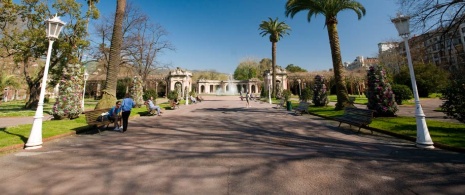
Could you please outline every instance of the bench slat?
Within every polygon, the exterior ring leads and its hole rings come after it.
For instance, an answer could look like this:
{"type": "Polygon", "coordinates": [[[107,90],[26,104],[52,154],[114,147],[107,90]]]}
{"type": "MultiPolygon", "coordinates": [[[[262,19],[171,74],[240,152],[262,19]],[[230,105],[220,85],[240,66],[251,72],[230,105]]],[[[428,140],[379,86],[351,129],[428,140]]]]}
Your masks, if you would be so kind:
{"type": "Polygon", "coordinates": [[[103,113],[107,112],[109,109],[109,108],[107,109],[101,109],[89,111],[87,111],[84,113],[86,118],[86,123],[90,126],[95,126],[99,129],[98,130],[100,134],[100,127],[103,126],[107,126],[112,123],[110,120],[97,121],[98,117],[103,113]]]}
{"type": "Polygon", "coordinates": [[[341,117],[337,117],[334,119],[340,122],[339,126],[343,123],[348,123],[346,124],[354,125],[359,127],[359,132],[362,127],[365,127],[371,124],[373,116],[373,112],[372,110],[356,108],[349,107],[345,107],[344,113],[341,117]]]}

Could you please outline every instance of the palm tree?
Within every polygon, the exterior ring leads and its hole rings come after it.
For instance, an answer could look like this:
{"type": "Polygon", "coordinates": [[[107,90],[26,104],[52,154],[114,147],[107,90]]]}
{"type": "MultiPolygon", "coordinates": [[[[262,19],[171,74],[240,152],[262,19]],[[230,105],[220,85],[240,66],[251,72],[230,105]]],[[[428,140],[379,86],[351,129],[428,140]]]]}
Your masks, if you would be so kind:
{"type": "Polygon", "coordinates": [[[274,21],[272,18],[267,18],[270,20],[266,21],[262,21],[262,22],[259,26],[259,30],[261,30],[260,35],[264,36],[269,34],[269,39],[272,44],[272,96],[276,98],[276,51],[277,43],[280,39],[282,37],[287,34],[288,35],[289,35],[288,31],[292,30],[291,29],[288,25],[283,22],[279,22],[277,17],[274,21]]]}
{"type": "Polygon", "coordinates": [[[2,73],[0,75],[0,96],[1,98],[4,94],[4,89],[9,86],[15,88],[19,87],[20,85],[19,81],[18,83],[18,78],[14,75],[9,75],[2,73]]]}
{"type": "Polygon", "coordinates": [[[348,94],[343,77],[344,75],[338,34],[337,27],[338,20],[337,19],[337,15],[340,11],[347,10],[353,10],[357,15],[359,20],[365,15],[366,11],[362,4],[353,0],[287,0],[286,7],[285,15],[293,18],[295,14],[301,11],[308,10],[307,19],[310,23],[311,18],[320,14],[325,16],[325,23],[328,32],[333,64],[333,68],[336,85],[336,92],[337,96],[336,111],[344,108],[348,101],[348,94]]]}
{"type": "Polygon", "coordinates": [[[116,91],[119,66],[121,58],[120,56],[123,39],[123,31],[122,26],[125,13],[126,0],[117,0],[117,4],[112,36],[110,50],[109,58],[109,62],[104,89],[102,90],[103,94],[102,98],[97,104],[95,109],[108,108],[112,106],[116,100],[116,91]]]}

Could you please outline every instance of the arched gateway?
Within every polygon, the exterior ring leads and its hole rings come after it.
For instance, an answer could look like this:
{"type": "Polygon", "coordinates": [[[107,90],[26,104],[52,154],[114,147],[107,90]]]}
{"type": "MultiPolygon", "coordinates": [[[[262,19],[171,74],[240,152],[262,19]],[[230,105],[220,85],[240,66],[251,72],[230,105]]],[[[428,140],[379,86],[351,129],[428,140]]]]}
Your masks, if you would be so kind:
{"type": "Polygon", "coordinates": [[[197,81],[197,91],[201,94],[231,94],[231,95],[235,94],[248,92],[255,93],[260,93],[261,80],[254,78],[247,80],[235,80],[231,79],[227,80],[209,80],[201,79],[197,81]]]}

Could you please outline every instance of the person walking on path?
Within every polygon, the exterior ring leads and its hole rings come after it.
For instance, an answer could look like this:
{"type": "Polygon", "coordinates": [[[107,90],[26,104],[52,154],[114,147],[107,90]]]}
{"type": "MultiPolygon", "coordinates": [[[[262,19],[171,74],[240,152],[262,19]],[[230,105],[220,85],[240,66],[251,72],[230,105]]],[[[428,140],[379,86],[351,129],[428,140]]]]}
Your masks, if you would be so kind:
{"type": "Polygon", "coordinates": [[[127,129],[128,125],[128,120],[131,113],[132,107],[133,109],[136,105],[133,99],[131,97],[130,99],[129,93],[126,93],[125,97],[122,101],[122,112],[123,128],[122,132],[124,133],[127,129]]]}
{"type": "Polygon", "coordinates": [[[114,121],[114,130],[117,131],[122,131],[123,129],[121,125],[121,120],[122,118],[121,113],[122,115],[121,101],[117,101],[115,106],[110,109],[108,113],[109,113],[108,118],[111,120],[109,121],[114,121]]]}
{"type": "Polygon", "coordinates": [[[246,99],[246,107],[250,107],[249,99],[250,97],[249,92],[247,91],[245,99],[246,99]]]}

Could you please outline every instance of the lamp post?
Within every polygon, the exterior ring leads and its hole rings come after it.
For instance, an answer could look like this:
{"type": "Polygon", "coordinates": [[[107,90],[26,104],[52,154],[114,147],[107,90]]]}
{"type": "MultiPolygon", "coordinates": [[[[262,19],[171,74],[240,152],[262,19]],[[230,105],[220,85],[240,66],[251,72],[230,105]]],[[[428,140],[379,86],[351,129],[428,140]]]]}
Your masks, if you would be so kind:
{"type": "Polygon", "coordinates": [[[404,40],[405,48],[407,56],[408,64],[414,96],[415,102],[415,115],[416,119],[417,131],[416,146],[420,148],[425,148],[430,149],[434,148],[432,140],[429,133],[427,125],[425,119],[425,115],[422,109],[418,95],[418,93],[415,76],[413,67],[408,43],[408,39],[410,34],[409,27],[409,22],[410,16],[397,15],[399,16],[390,20],[394,23],[399,34],[404,40]]]}
{"type": "Polygon", "coordinates": [[[272,104],[271,99],[271,86],[270,81],[271,83],[271,78],[270,73],[267,73],[267,78],[268,90],[269,100],[269,104],[272,104]]]}
{"type": "Polygon", "coordinates": [[[41,89],[39,99],[38,106],[34,117],[33,124],[28,140],[25,146],[25,149],[36,149],[42,147],[42,131],[43,109],[44,99],[49,66],[52,48],[53,43],[58,37],[65,23],[63,21],[62,22],[56,14],[53,18],[46,21],[46,33],[49,40],[49,44],[44,72],[44,74],[41,85],[41,89]]]}
{"type": "Polygon", "coordinates": [[[89,75],[85,69],[84,73],[83,78],[84,76],[84,82],[83,91],[82,102],[81,109],[82,107],[82,112],[86,111],[85,110],[84,103],[85,96],[86,82],[88,79],[89,75]]]}
{"type": "Polygon", "coordinates": [[[296,80],[298,81],[299,89],[299,96],[301,96],[301,79],[296,80]]]}

